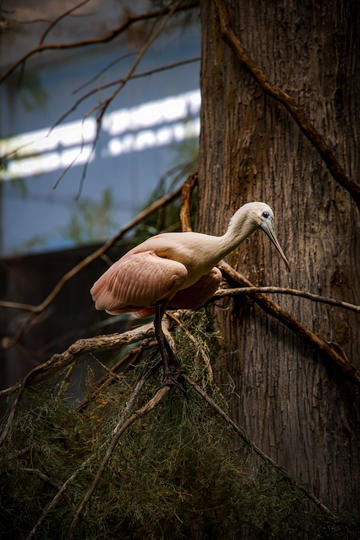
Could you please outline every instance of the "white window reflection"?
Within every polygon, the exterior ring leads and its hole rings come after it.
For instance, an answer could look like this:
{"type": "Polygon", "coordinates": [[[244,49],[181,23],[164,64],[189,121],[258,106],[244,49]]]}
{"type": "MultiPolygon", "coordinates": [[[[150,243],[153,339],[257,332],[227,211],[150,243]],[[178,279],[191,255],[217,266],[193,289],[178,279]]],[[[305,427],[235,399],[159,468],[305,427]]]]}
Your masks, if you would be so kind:
{"type": "MultiPolygon", "coordinates": [[[[103,157],[120,155],[181,141],[187,138],[197,137],[200,129],[199,114],[201,100],[199,89],[189,92],[152,101],[131,108],[114,111],[104,116],[102,128],[104,134],[110,136],[106,149],[101,153],[103,157]]],[[[71,165],[79,165],[94,159],[91,148],[96,135],[96,121],[93,117],[88,119],[65,123],[51,130],[45,129],[25,133],[6,139],[0,140],[0,156],[8,155],[8,166],[2,174],[2,179],[9,180],[20,177],[26,177],[51,171],[71,165]]]]}

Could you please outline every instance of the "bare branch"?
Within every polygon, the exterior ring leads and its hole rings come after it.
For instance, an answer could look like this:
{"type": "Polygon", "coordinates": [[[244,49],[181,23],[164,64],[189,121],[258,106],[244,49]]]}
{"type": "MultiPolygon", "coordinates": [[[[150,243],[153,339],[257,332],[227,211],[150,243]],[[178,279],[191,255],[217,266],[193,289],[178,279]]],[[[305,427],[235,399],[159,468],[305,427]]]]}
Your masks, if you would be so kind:
{"type": "MultiPolygon", "coordinates": [[[[42,45],[30,50],[11,66],[0,78],[0,84],[10,76],[16,69],[27,61],[30,57],[48,50],[63,50],[110,42],[122,33],[133,24],[140,21],[155,18],[159,16],[164,15],[170,11],[173,8],[169,6],[168,7],[150,12],[130,16],[119,26],[114,29],[104,36],[97,38],[89,39],[67,43],[42,45]]],[[[177,7],[176,11],[182,11],[198,7],[198,2],[191,2],[177,7]]]]}
{"type": "Polygon", "coordinates": [[[224,39],[232,49],[240,63],[245,66],[250,73],[266,93],[282,104],[289,112],[301,130],[310,141],[318,152],[333,177],[343,188],[347,190],[360,210],[360,185],[347,175],[337,160],[333,152],[323,137],[309,120],[304,112],[294,99],[280,88],[272,84],[264,72],[250,57],[238,38],[231,29],[229,17],[226,8],[221,0],[215,0],[219,16],[222,35],[224,39]]]}
{"type": "Polygon", "coordinates": [[[121,426],[117,427],[117,431],[110,444],[103,460],[92,483],[75,514],[68,533],[67,540],[71,540],[79,518],[82,511],[86,504],[89,500],[97,486],[108,462],[116,446],[121,435],[134,421],[148,413],[161,401],[170,390],[170,386],[164,386],[158,390],[154,396],[141,408],[131,415],[121,426]]]}
{"type": "Polygon", "coordinates": [[[39,307],[37,306],[24,303],[20,303],[12,301],[1,300],[0,303],[0,307],[14,309],[29,311],[37,313],[39,312],[39,307]]]}
{"type": "Polygon", "coordinates": [[[69,485],[76,477],[90,462],[94,458],[94,454],[93,454],[87,458],[71,475],[64,483],[59,490],[55,496],[45,508],[43,512],[31,531],[25,540],[30,540],[34,535],[48,513],[54,508],[61,497],[69,485]]]}
{"type": "Polygon", "coordinates": [[[147,338],[153,338],[154,334],[153,324],[149,323],[121,334],[114,334],[100,335],[92,338],[80,339],[75,342],[62,353],[57,353],[51,356],[49,360],[37,366],[26,375],[22,382],[0,391],[0,397],[13,394],[21,388],[23,389],[31,384],[35,384],[47,379],[70,365],[78,358],[85,354],[96,353],[102,351],[115,349],[123,345],[135,343],[147,338]]]}
{"type": "MultiPolygon", "coordinates": [[[[343,373],[345,377],[358,386],[360,386],[360,371],[355,368],[343,355],[341,355],[325,341],[299,322],[289,313],[272,300],[262,293],[257,293],[254,297],[254,301],[267,313],[271,315],[280,321],[302,339],[322,354],[322,357],[333,365],[335,364],[343,373]]],[[[254,285],[241,274],[235,270],[223,260],[217,265],[224,273],[234,281],[245,287],[254,287],[254,285]]]]}
{"type": "MultiPolygon", "coordinates": [[[[115,364],[108,370],[112,373],[115,373],[122,367],[126,364],[130,364],[133,365],[137,364],[140,359],[142,352],[148,348],[154,347],[158,342],[154,340],[150,340],[143,343],[138,347],[131,350],[115,364]]],[[[104,391],[104,390],[112,381],[108,373],[98,380],[93,388],[77,407],[77,410],[81,411],[84,410],[91,400],[95,398],[99,393],[104,391]]],[[[126,369],[123,368],[121,372],[122,376],[126,373],[126,369]]]]}
{"type": "MultiPolygon", "coordinates": [[[[124,79],[119,79],[114,81],[101,85],[91,90],[78,99],[69,110],[64,113],[55,123],[51,128],[49,132],[62,122],[66,118],[73,112],[74,112],[77,108],[84,100],[100,91],[111,87],[123,83],[124,79]]],[[[177,67],[191,63],[200,61],[200,57],[193,58],[177,62],[160,67],[141,73],[130,76],[128,80],[132,80],[145,77],[154,74],[167,70],[177,68],[177,67]]]]}
{"type": "MultiPolygon", "coordinates": [[[[129,57],[137,55],[137,51],[132,51],[121,55],[115,59],[110,62],[109,64],[102,68],[99,72],[94,75],[88,80],[72,91],[73,96],[74,95],[97,79],[112,67],[116,64],[129,57]]],[[[103,87],[101,86],[100,86],[93,90],[95,91],[99,90],[103,87]]],[[[117,81],[118,84],[121,81],[117,81]]]]}
{"type": "Polygon", "coordinates": [[[191,174],[185,182],[182,187],[181,195],[180,218],[181,223],[183,232],[192,232],[190,215],[191,197],[194,189],[198,181],[198,171],[196,171],[191,174]]]}
{"type": "Polygon", "coordinates": [[[288,288],[272,287],[244,287],[240,288],[219,289],[215,294],[214,297],[220,298],[226,296],[235,296],[247,294],[266,293],[274,293],[290,295],[301,297],[314,301],[331,305],[354,311],[360,314],[360,306],[318,295],[305,291],[288,288]]]}
{"type": "Polygon", "coordinates": [[[40,47],[43,43],[46,37],[49,33],[56,25],[59,22],[67,16],[89,2],[89,0],[82,0],[80,3],[69,9],[64,12],[52,21],[50,24],[43,33],[39,41],[39,45],[40,47]]]}
{"type": "Polygon", "coordinates": [[[199,385],[185,374],[182,376],[207,402],[210,405],[215,409],[217,413],[221,416],[231,425],[234,430],[242,439],[255,453],[279,472],[291,485],[300,490],[314,503],[322,510],[333,517],[335,517],[333,513],[310,491],[291,477],[284,468],[280,466],[269,456],[262,451],[249,437],[245,429],[241,427],[233,421],[205,391],[201,389],[199,385]]]}
{"type": "MultiPolygon", "coordinates": [[[[36,475],[44,481],[53,487],[58,490],[60,489],[58,485],[54,482],[44,473],[38,469],[32,468],[24,468],[23,471],[32,473],[36,475]]],[[[64,493],[62,493],[64,498],[69,505],[70,507],[75,508],[75,506],[68,495],[64,493]]]]}

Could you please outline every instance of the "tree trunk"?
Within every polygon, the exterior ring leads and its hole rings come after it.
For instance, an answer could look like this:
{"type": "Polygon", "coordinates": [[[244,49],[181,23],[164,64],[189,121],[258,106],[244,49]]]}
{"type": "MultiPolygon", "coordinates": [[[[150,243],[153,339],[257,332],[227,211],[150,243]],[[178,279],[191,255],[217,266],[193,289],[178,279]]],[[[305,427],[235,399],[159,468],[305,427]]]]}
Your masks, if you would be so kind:
{"type": "MultiPolygon", "coordinates": [[[[360,216],[348,193],[334,180],[318,153],[282,105],[267,96],[245,68],[240,65],[233,52],[222,39],[215,3],[202,0],[202,56],[201,79],[202,101],[199,167],[199,210],[197,230],[214,234],[222,234],[235,210],[247,201],[265,201],[273,208],[279,240],[293,270],[288,274],[280,257],[262,232],[256,232],[227,260],[255,284],[298,288],[360,304],[360,216]]],[[[235,300],[224,310],[216,310],[217,323],[224,338],[224,353],[216,365],[219,383],[229,389],[233,417],[248,430],[252,440],[294,476],[309,484],[317,496],[333,510],[360,511],[360,468],[359,391],[336,370],[325,366],[324,359],[300,338],[249,300],[235,300]]],[[[352,178],[359,179],[360,95],[360,41],[358,27],[360,8],[359,0],[329,0],[319,3],[295,0],[226,0],[232,29],[252,58],[265,72],[271,81],[293,97],[333,149],[340,163],[352,178]]],[[[354,365],[359,368],[359,318],[357,314],[298,298],[274,295],[273,299],[319,336],[340,346],[354,365]]]]}

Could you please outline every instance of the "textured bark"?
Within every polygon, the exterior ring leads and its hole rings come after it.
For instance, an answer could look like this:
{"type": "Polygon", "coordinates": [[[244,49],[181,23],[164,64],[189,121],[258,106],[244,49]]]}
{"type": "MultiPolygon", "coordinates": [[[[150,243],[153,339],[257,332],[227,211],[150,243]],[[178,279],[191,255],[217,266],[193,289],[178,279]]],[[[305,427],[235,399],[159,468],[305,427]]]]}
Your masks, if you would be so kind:
{"type": "MultiPolygon", "coordinates": [[[[227,260],[256,284],[298,288],[360,304],[360,215],[348,193],[334,181],[318,153],[281,105],[265,94],[245,68],[241,66],[221,36],[215,3],[202,0],[202,57],[201,78],[202,100],[199,170],[199,212],[197,230],[215,234],[223,233],[233,212],[245,202],[257,200],[267,202],[274,210],[279,239],[292,267],[290,275],[268,240],[260,231],[250,238],[227,260]]],[[[217,311],[217,323],[224,337],[226,350],[216,365],[219,383],[234,389],[231,397],[233,416],[249,433],[251,439],[290,473],[310,484],[315,494],[333,510],[346,509],[360,514],[360,437],[359,390],[347,383],[339,373],[326,367],[320,356],[290,330],[268,316],[251,301],[240,298],[231,302],[225,311],[217,311]]],[[[229,0],[224,3],[229,11],[232,28],[253,60],[263,69],[271,81],[293,97],[328,143],[349,176],[359,179],[360,95],[360,36],[357,26],[360,15],[359,1],[327,0],[321,3],[296,0],[229,0]]],[[[360,333],[358,315],[304,300],[273,295],[273,299],[314,332],[346,353],[353,365],[359,368],[360,333]]]]}

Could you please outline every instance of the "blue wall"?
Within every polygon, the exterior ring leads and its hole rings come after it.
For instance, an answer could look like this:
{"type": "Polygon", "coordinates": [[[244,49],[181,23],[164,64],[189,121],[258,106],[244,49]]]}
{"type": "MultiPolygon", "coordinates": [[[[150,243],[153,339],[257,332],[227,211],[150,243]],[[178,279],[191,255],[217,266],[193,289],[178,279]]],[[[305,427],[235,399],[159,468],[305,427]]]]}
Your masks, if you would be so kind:
{"type": "MultiPolygon", "coordinates": [[[[1,183],[2,227],[1,254],[59,249],[75,243],[65,231],[73,217],[86,214],[87,209],[94,217],[98,226],[93,225],[86,241],[100,240],[114,232],[132,218],[146,201],[162,176],[179,162],[188,160],[188,153],[183,151],[182,138],[196,148],[199,126],[199,61],[129,82],[109,107],[93,158],[89,164],[80,199],[76,201],[84,165],[76,161],[54,191],[53,186],[64,169],[64,164],[72,160],[69,150],[78,153],[81,131],[85,137],[86,148],[90,149],[96,128],[94,115],[89,117],[87,129],[83,129],[79,121],[98,101],[99,95],[95,95],[85,101],[47,137],[30,136],[36,141],[30,156],[31,147],[24,147],[16,160],[9,162],[1,183]],[[102,214],[98,207],[110,200],[108,217],[111,223],[101,224],[102,214]],[[46,158],[44,172],[37,172],[46,158]],[[171,96],[175,98],[172,102],[162,101],[171,96]],[[116,111],[123,111],[122,116],[115,116],[116,111]],[[149,104],[142,109],[136,110],[142,104],[149,104]],[[31,160],[22,162],[19,158],[31,160]]],[[[110,45],[73,51],[32,68],[29,62],[22,87],[18,87],[15,77],[0,89],[2,150],[7,150],[10,137],[48,129],[79,97],[92,88],[125,76],[136,56],[122,59],[100,77],[74,95],[73,91],[114,60],[129,51],[110,45]]],[[[199,26],[193,25],[181,30],[169,32],[152,45],[137,69],[137,73],[201,55],[199,26]]],[[[101,93],[102,100],[116,87],[101,93]]]]}

